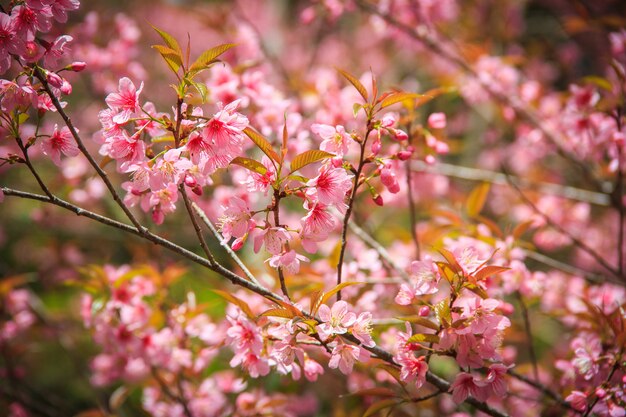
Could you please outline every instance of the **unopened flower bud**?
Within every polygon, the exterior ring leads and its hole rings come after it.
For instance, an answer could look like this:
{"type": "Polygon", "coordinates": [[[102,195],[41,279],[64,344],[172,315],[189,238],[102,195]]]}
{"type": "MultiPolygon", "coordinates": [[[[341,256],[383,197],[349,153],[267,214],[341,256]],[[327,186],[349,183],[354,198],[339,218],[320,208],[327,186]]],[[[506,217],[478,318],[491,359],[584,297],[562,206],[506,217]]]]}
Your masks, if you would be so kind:
{"type": "Polygon", "coordinates": [[[381,142],[380,137],[377,137],[374,141],[371,146],[371,150],[374,155],[377,155],[380,151],[382,144],[381,146],[381,142]]]}
{"type": "Polygon", "coordinates": [[[87,64],[85,62],[79,61],[75,61],[77,62],[74,62],[68,66],[70,70],[75,71],[73,72],[78,72],[82,71],[86,68],[87,64]]]}
{"type": "Polygon", "coordinates": [[[184,179],[184,181],[185,185],[191,188],[195,187],[197,185],[197,181],[194,177],[190,175],[186,175],[184,179]]]}
{"type": "Polygon", "coordinates": [[[239,250],[243,247],[244,243],[244,242],[243,238],[238,238],[234,240],[231,246],[231,247],[234,251],[238,251],[239,250]]]}
{"type": "Polygon", "coordinates": [[[383,206],[384,204],[384,202],[382,196],[378,195],[377,194],[374,198],[373,196],[373,201],[379,206],[383,206]]]}
{"type": "Polygon", "coordinates": [[[426,155],[425,160],[426,163],[430,165],[431,165],[435,164],[436,160],[433,155],[426,155]]]}
{"type": "Polygon", "coordinates": [[[596,396],[601,399],[605,397],[607,393],[605,392],[607,391],[602,388],[597,388],[595,392],[596,396]]]}
{"type": "Polygon", "coordinates": [[[193,191],[196,195],[201,196],[203,193],[202,187],[199,185],[195,185],[197,186],[192,187],[192,193],[193,191]]]}
{"type": "Polygon", "coordinates": [[[446,126],[446,117],[444,113],[439,112],[437,113],[432,113],[428,118],[428,126],[433,129],[444,129],[446,126]]]}
{"type": "Polygon", "coordinates": [[[331,158],[331,163],[334,168],[340,168],[343,164],[343,160],[341,157],[331,158]]]}
{"type": "Polygon", "coordinates": [[[401,130],[397,129],[393,129],[393,135],[395,139],[399,141],[403,141],[408,139],[408,137],[407,133],[401,130]]]}
{"type": "Polygon", "coordinates": [[[425,306],[420,307],[419,311],[418,312],[419,316],[424,317],[425,317],[429,316],[430,312],[430,307],[425,305],[425,306]]]}
{"type": "Polygon", "coordinates": [[[411,158],[413,152],[409,150],[403,150],[397,153],[398,160],[399,159],[405,161],[411,158]]]}
{"type": "Polygon", "coordinates": [[[56,73],[54,72],[48,72],[46,75],[47,82],[51,85],[56,88],[60,88],[63,86],[64,82],[63,78],[56,73]]]}

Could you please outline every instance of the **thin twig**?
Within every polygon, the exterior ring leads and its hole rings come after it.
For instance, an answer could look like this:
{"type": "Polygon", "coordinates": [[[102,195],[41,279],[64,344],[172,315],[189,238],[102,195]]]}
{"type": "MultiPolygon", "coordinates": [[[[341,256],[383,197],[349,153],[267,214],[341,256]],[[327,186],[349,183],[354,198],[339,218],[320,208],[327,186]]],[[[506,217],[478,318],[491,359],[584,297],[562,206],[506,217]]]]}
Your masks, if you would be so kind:
{"type": "Polygon", "coordinates": [[[232,249],[228,243],[220,234],[206,214],[195,202],[191,202],[192,207],[198,216],[209,229],[220,244],[231,258],[239,267],[247,278],[252,282],[258,285],[260,285],[259,281],[255,277],[239,257],[232,249]]]}
{"type": "MultiPolygon", "coordinates": [[[[274,225],[276,228],[280,227],[280,205],[281,195],[280,190],[274,189],[274,202],[272,208],[274,215],[274,225]]],[[[277,268],[281,290],[285,297],[290,300],[285,280],[283,269],[280,265],[277,268]]]]}
{"type": "Polygon", "coordinates": [[[140,235],[148,233],[147,229],[141,225],[137,219],[123,201],[116,190],[105,172],[94,159],[88,151],[73,124],[70,118],[64,110],[59,101],[52,91],[45,77],[40,68],[36,67],[34,73],[41,83],[58,113],[61,117],[75,140],[79,149],[103,181],[115,201],[120,207],[137,230],[140,235]]]}
{"type": "Polygon", "coordinates": [[[599,206],[611,206],[611,201],[610,195],[602,192],[597,192],[559,184],[546,182],[532,181],[510,175],[507,181],[507,175],[502,173],[483,169],[474,168],[439,162],[433,165],[426,164],[425,162],[415,160],[411,162],[411,169],[417,172],[424,172],[471,181],[481,181],[499,185],[509,185],[509,181],[513,182],[521,188],[534,190],[544,194],[554,195],[568,199],[593,204],[599,206]]]}
{"type": "MultiPolygon", "coordinates": [[[[555,229],[562,234],[568,237],[575,245],[595,259],[596,262],[617,278],[621,278],[619,271],[611,265],[599,254],[592,248],[565,229],[540,210],[524,193],[513,181],[508,183],[515,189],[522,200],[537,214],[544,219],[547,224],[555,229]]],[[[503,167],[503,170],[506,175],[506,171],[503,167]]]]}
{"type": "Polygon", "coordinates": [[[536,389],[541,392],[546,396],[554,400],[561,406],[571,411],[579,413],[579,411],[575,409],[566,401],[559,395],[553,391],[548,387],[537,380],[533,380],[511,369],[508,372],[508,374],[517,379],[536,389]]]}
{"type": "Polygon", "coordinates": [[[187,211],[190,219],[194,228],[196,235],[205,254],[207,258],[211,265],[216,265],[217,263],[207,244],[206,240],[200,227],[197,220],[187,193],[184,184],[181,184],[179,188],[181,194],[187,211]]]}
{"type": "MultiPolygon", "coordinates": [[[[369,119],[368,122],[368,128],[364,140],[359,143],[360,147],[360,153],[358,166],[356,170],[353,186],[345,215],[343,221],[341,237],[341,244],[339,256],[337,264],[337,285],[341,284],[342,280],[343,261],[344,259],[347,242],[347,232],[349,223],[360,182],[360,178],[365,162],[365,149],[368,138],[372,131],[369,125],[369,119]]],[[[340,289],[337,293],[337,301],[341,300],[341,292],[340,289]]]]}
{"type": "Polygon", "coordinates": [[[534,346],[531,325],[527,306],[523,298],[522,294],[517,290],[515,294],[520,304],[522,310],[522,314],[530,357],[533,369],[533,374],[536,381],[539,381],[539,375],[537,362],[537,358],[534,346]]]}

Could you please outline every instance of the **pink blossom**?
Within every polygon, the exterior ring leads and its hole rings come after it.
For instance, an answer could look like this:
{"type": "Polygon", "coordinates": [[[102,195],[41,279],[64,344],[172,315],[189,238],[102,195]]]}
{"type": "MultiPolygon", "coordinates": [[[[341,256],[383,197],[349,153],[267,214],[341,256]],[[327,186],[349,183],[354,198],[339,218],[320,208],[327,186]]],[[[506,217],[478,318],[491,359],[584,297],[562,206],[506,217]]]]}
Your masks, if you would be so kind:
{"type": "Polygon", "coordinates": [[[587,396],[584,392],[578,391],[573,391],[564,399],[572,405],[572,407],[581,412],[584,412],[587,408],[587,400],[588,402],[587,396]]]}
{"type": "Polygon", "coordinates": [[[313,124],[311,127],[311,131],[323,139],[322,143],[320,145],[320,149],[327,152],[333,153],[339,156],[343,156],[348,152],[348,148],[351,138],[346,132],[344,127],[340,125],[333,127],[329,125],[319,124],[313,124]]]}
{"type": "Polygon", "coordinates": [[[139,102],[139,95],[143,88],[143,81],[138,90],[132,81],[126,77],[119,79],[118,92],[109,94],[105,100],[108,106],[118,113],[111,119],[118,124],[123,124],[127,122],[132,115],[139,111],[140,107],[139,102]]]}
{"type": "Polygon", "coordinates": [[[401,365],[400,378],[406,382],[415,382],[416,388],[420,388],[426,381],[426,374],[429,368],[424,356],[416,357],[412,353],[405,355],[397,355],[393,358],[401,365]]]}
{"type": "Polygon", "coordinates": [[[11,58],[10,54],[14,54],[19,55],[22,51],[24,45],[21,39],[17,36],[14,19],[8,15],[0,12],[0,74],[4,73],[10,66],[11,58]]]}
{"type": "Polygon", "coordinates": [[[223,214],[219,220],[221,231],[224,239],[228,240],[232,237],[242,237],[246,234],[254,224],[251,218],[250,212],[247,203],[239,197],[234,197],[230,199],[228,206],[224,208],[223,214]]]}
{"type": "Polygon", "coordinates": [[[276,255],[267,260],[270,266],[276,268],[283,268],[283,270],[291,274],[298,274],[300,267],[300,262],[309,262],[308,258],[307,258],[302,255],[298,254],[293,250],[291,250],[282,254],[276,255]]]}
{"type": "Polygon", "coordinates": [[[193,162],[197,164],[201,156],[206,156],[208,163],[211,167],[211,171],[225,167],[237,156],[241,153],[243,144],[244,136],[243,131],[248,125],[248,119],[244,116],[236,111],[239,104],[239,99],[222,108],[220,102],[220,110],[209,120],[200,133],[195,133],[190,136],[186,148],[190,153],[193,162]]]}
{"type": "Polygon", "coordinates": [[[290,240],[290,236],[286,229],[279,227],[267,227],[255,236],[254,241],[254,250],[257,254],[263,244],[268,252],[274,255],[279,255],[282,251],[284,244],[290,240]]]}
{"type": "Polygon", "coordinates": [[[472,396],[480,401],[486,400],[488,393],[484,388],[484,383],[478,380],[472,375],[465,372],[461,372],[456,377],[450,388],[452,395],[454,401],[459,404],[466,400],[468,396],[472,396]]]}
{"type": "Polygon", "coordinates": [[[490,390],[492,394],[500,398],[504,397],[507,391],[507,386],[505,376],[509,370],[510,366],[506,366],[502,364],[492,364],[489,368],[489,370],[485,379],[486,387],[490,390]]]}
{"type": "Polygon", "coordinates": [[[349,174],[342,168],[332,168],[324,166],[319,169],[319,175],[308,181],[306,185],[308,186],[307,195],[317,201],[325,205],[335,205],[341,209],[345,206],[344,202],[346,194],[352,187],[352,181],[353,175],[349,174]]]}
{"type": "Polygon", "coordinates": [[[326,338],[331,335],[347,333],[349,327],[355,323],[357,319],[356,315],[352,312],[348,312],[348,304],[342,300],[336,302],[331,309],[325,304],[321,305],[319,309],[319,317],[324,323],[318,325],[318,328],[323,337],[326,338]]]}
{"type": "Polygon", "coordinates": [[[341,341],[337,341],[333,349],[331,358],[328,366],[333,369],[339,369],[343,374],[347,375],[351,373],[355,362],[358,361],[363,361],[369,358],[369,353],[365,350],[357,346],[346,344],[341,341]]]}
{"type": "Polygon", "coordinates": [[[73,157],[79,155],[79,149],[69,129],[66,126],[59,130],[56,124],[51,137],[43,138],[41,144],[42,150],[44,154],[48,155],[57,166],[61,165],[60,155],[62,153],[67,156],[73,157]]]}
{"type": "Polygon", "coordinates": [[[366,347],[374,347],[376,344],[371,336],[372,329],[371,325],[372,315],[370,312],[361,312],[354,323],[350,329],[350,332],[366,347]]]}
{"type": "Polygon", "coordinates": [[[305,378],[309,381],[313,382],[317,380],[318,376],[324,374],[324,368],[319,363],[305,355],[304,367],[303,365],[305,378]]]}
{"type": "Polygon", "coordinates": [[[330,232],[335,227],[336,223],[334,218],[325,205],[318,202],[311,204],[307,201],[305,204],[305,209],[309,210],[306,216],[301,219],[302,227],[301,233],[302,243],[305,250],[310,253],[315,253],[317,250],[317,246],[316,242],[320,242],[326,240],[330,232]]]}
{"type": "Polygon", "coordinates": [[[27,41],[32,41],[38,31],[44,32],[48,32],[51,27],[52,12],[50,7],[34,0],[27,0],[24,4],[14,7],[11,11],[11,17],[14,21],[14,25],[17,32],[21,38],[27,41]]]}
{"type": "Polygon", "coordinates": [[[64,24],[67,20],[67,12],[77,10],[80,5],[80,0],[51,0],[51,11],[56,21],[64,24]]]}

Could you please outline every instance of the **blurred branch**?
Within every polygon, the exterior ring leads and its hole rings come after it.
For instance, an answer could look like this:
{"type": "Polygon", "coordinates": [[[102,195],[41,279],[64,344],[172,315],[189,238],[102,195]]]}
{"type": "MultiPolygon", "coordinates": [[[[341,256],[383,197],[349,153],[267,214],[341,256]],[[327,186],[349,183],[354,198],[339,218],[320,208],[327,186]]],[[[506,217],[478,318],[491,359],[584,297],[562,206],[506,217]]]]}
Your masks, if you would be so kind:
{"type": "Polygon", "coordinates": [[[79,149],[103,181],[115,201],[120,207],[137,230],[140,235],[149,234],[146,228],[142,226],[120,197],[104,170],[99,165],[88,151],[69,117],[60,103],[58,99],[52,91],[43,73],[40,68],[36,67],[34,71],[35,78],[38,78],[58,113],[61,117],[75,140],[79,149]]]}
{"type": "Polygon", "coordinates": [[[246,266],[243,262],[228,244],[226,240],[221,237],[218,231],[213,224],[204,211],[194,202],[192,202],[191,205],[194,210],[199,217],[212,233],[216,239],[235,263],[239,266],[246,277],[252,282],[258,285],[261,285],[251,272],[246,266]]]}
{"type": "MultiPolygon", "coordinates": [[[[622,278],[618,270],[607,262],[603,257],[592,248],[582,241],[573,235],[563,227],[554,221],[546,214],[539,209],[524,193],[513,181],[509,181],[509,183],[517,192],[522,201],[527,205],[537,214],[544,219],[547,224],[569,238],[573,243],[576,246],[589,255],[600,265],[618,279],[622,278]]],[[[503,172],[507,173],[503,166],[503,172]]],[[[509,178],[507,174],[507,179],[509,178]]]]}
{"type": "Polygon", "coordinates": [[[482,181],[500,185],[509,185],[511,181],[521,188],[529,189],[546,194],[553,195],[577,201],[584,202],[600,206],[611,206],[610,194],[582,189],[553,183],[532,181],[511,175],[507,175],[503,173],[481,169],[461,166],[439,162],[433,165],[427,164],[421,161],[412,161],[411,167],[414,171],[447,176],[472,181],[482,181]]]}

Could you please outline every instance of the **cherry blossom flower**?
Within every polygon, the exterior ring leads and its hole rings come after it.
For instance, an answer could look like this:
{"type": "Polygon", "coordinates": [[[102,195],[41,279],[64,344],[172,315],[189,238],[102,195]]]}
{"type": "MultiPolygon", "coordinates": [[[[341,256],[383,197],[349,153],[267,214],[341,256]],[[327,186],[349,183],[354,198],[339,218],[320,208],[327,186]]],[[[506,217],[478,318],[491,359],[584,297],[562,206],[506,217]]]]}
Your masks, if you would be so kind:
{"type": "Polygon", "coordinates": [[[46,138],[42,138],[41,147],[44,154],[48,155],[57,166],[61,166],[61,161],[60,157],[61,153],[69,157],[77,156],[80,152],[76,143],[68,127],[63,127],[60,131],[57,125],[55,125],[54,130],[51,136],[46,138]]]}
{"type": "Polygon", "coordinates": [[[360,347],[344,343],[341,341],[337,341],[331,354],[331,358],[328,366],[333,369],[339,369],[343,374],[347,375],[351,373],[355,362],[367,360],[370,357],[369,352],[360,347]]]}
{"type": "Polygon", "coordinates": [[[328,166],[324,166],[319,169],[319,175],[307,182],[307,195],[316,201],[325,205],[334,205],[341,210],[346,206],[344,202],[346,194],[352,187],[352,181],[353,175],[349,174],[342,168],[332,168],[328,166]]]}
{"type": "Polygon", "coordinates": [[[323,139],[322,143],[320,145],[320,149],[327,152],[336,154],[338,156],[343,157],[348,151],[349,144],[351,140],[350,136],[346,132],[344,127],[340,125],[334,127],[329,125],[319,124],[313,124],[311,127],[311,131],[323,139]]]}
{"type": "Polygon", "coordinates": [[[327,206],[318,202],[314,203],[305,202],[304,206],[308,211],[307,215],[301,219],[302,227],[301,233],[302,243],[305,250],[310,253],[314,253],[317,252],[317,246],[316,242],[320,242],[326,240],[330,232],[335,227],[336,222],[332,214],[327,210],[327,206]]]}
{"type": "Polygon", "coordinates": [[[324,323],[318,325],[318,329],[323,337],[326,338],[331,335],[347,333],[349,327],[356,323],[357,317],[353,312],[348,312],[348,304],[342,300],[336,302],[331,309],[325,303],[319,307],[319,317],[324,323]]]}
{"type": "Polygon", "coordinates": [[[126,123],[132,115],[138,112],[140,108],[139,101],[139,95],[143,88],[143,81],[138,90],[132,81],[126,77],[119,79],[118,92],[109,94],[105,100],[108,106],[113,110],[117,112],[112,118],[113,122],[120,124],[126,123]]]}
{"type": "Polygon", "coordinates": [[[366,347],[374,347],[376,344],[371,336],[372,329],[371,325],[372,315],[370,312],[361,312],[354,323],[350,329],[350,332],[366,347]]]}
{"type": "Polygon", "coordinates": [[[254,238],[254,251],[258,253],[263,244],[268,252],[274,255],[279,255],[282,251],[284,244],[290,240],[290,236],[286,229],[279,227],[268,227],[259,232],[258,232],[254,238]]]}
{"type": "Polygon", "coordinates": [[[224,239],[228,240],[233,236],[237,238],[242,237],[246,234],[254,224],[251,218],[250,212],[247,203],[238,197],[231,198],[227,207],[224,207],[223,215],[220,217],[219,222],[222,234],[224,239]]]}
{"type": "Polygon", "coordinates": [[[298,274],[300,267],[300,262],[308,262],[309,260],[305,256],[298,254],[293,250],[290,250],[282,254],[275,255],[269,259],[267,261],[271,267],[276,268],[283,268],[283,270],[291,274],[298,274]]]}
{"type": "Polygon", "coordinates": [[[470,395],[481,401],[486,400],[488,393],[484,388],[484,383],[478,380],[472,375],[465,372],[461,372],[456,377],[450,388],[453,400],[458,404],[463,402],[470,395]]]}
{"type": "Polygon", "coordinates": [[[415,382],[416,388],[420,388],[426,381],[426,374],[429,368],[424,356],[416,357],[412,353],[407,355],[397,355],[393,358],[401,365],[400,378],[406,382],[415,382]]]}

